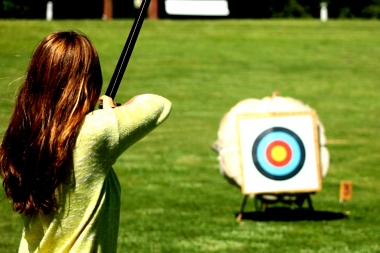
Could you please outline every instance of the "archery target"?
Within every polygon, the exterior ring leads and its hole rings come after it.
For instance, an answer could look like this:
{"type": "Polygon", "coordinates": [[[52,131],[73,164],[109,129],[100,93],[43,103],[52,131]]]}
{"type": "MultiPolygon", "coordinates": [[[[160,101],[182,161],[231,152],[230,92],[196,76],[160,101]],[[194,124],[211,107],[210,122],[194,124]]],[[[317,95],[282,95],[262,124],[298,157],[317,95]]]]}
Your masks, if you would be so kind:
{"type": "Polygon", "coordinates": [[[305,149],[301,139],[292,131],[286,128],[280,127],[274,127],[268,129],[259,135],[255,141],[252,150],[252,156],[254,164],[260,173],[265,176],[274,180],[285,180],[293,177],[302,169],[305,159],[305,149]]]}
{"type": "Polygon", "coordinates": [[[321,190],[321,177],[318,148],[319,146],[315,112],[308,112],[306,113],[292,113],[262,114],[242,115],[238,116],[238,127],[240,142],[240,147],[242,166],[242,174],[243,178],[242,189],[245,194],[266,193],[311,192],[321,190]]]}

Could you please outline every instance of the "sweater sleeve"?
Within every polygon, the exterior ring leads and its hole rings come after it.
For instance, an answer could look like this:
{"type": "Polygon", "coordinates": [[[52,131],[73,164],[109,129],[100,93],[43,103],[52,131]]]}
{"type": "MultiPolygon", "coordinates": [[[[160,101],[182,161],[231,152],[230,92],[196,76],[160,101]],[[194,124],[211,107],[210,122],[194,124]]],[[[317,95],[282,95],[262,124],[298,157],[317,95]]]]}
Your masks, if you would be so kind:
{"type": "Polygon", "coordinates": [[[164,121],[168,117],[171,110],[171,102],[165,98],[157,95],[149,94],[144,94],[136,97],[133,102],[127,105],[121,106],[113,109],[116,116],[119,135],[119,141],[117,157],[128,148],[145,136],[164,121]]]}
{"type": "Polygon", "coordinates": [[[99,164],[101,169],[99,173],[106,173],[107,166],[111,166],[115,163],[117,158],[128,148],[146,135],[165,120],[169,115],[171,108],[171,103],[166,99],[157,95],[147,94],[137,96],[132,103],[115,108],[110,108],[101,110],[97,110],[87,115],[77,139],[76,152],[75,152],[78,162],[85,162],[89,164],[99,164]]]}

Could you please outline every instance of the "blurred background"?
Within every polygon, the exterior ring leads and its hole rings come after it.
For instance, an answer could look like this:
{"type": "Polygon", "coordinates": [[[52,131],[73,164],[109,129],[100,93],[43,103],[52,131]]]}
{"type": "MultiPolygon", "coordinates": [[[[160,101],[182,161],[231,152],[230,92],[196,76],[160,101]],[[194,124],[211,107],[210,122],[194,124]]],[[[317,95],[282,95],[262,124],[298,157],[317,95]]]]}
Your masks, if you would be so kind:
{"type": "MultiPolygon", "coordinates": [[[[380,252],[379,182],[380,146],[379,138],[380,120],[380,39],[380,0],[326,0],[329,21],[320,22],[321,1],[307,0],[151,0],[151,5],[129,64],[116,98],[116,102],[125,102],[136,94],[149,93],[160,94],[173,102],[173,109],[167,121],[121,156],[114,166],[122,187],[122,202],[118,246],[118,252],[248,253],[252,252],[281,253],[344,253],[348,252],[365,253],[380,252]],[[243,195],[240,188],[230,184],[221,175],[216,153],[212,150],[222,118],[234,105],[247,98],[261,99],[272,95],[277,90],[281,96],[295,98],[315,109],[325,128],[328,149],[331,157],[329,171],[323,182],[322,191],[312,196],[315,211],[310,216],[280,202],[267,209],[274,211],[268,213],[257,210],[252,199],[248,200],[245,211],[248,216],[238,223],[236,217],[242,205],[243,195]],[[353,181],[353,199],[342,204],[338,197],[341,180],[353,181]],[[348,210],[351,215],[342,215],[348,210]]],[[[53,1],[53,20],[46,22],[47,1],[31,0],[0,0],[0,137],[6,128],[18,88],[22,82],[32,52],[38,42],[49,33],[58,30],[73,29],[82,31],[92,40],[100,55],[105,89],[111,78],[140,2],[132,0],[65,0],[53,1]]],[[[17,252],[23,227],[20,215],[13,211],[7,200],[0,203],[0,252],[17,252]]],[[[0,199],[5,196],[1,190],[0,199]]]]}
{"type": "MultiPolygon", "coordinates": [[[[324,1],[316,0],[237,0],[152,0],[152,4],[156,6],[156,13],[157,17],[161,18],[191,16],[214,16],[237,18],[286,18],[290,17],[317,18],[320,16],[320,6],[321,2],[327,2],[330,18],[380,18],[380,0],[328,0],[324,1]],[[179,5],[187,6],[186,10],[179,10],[175,8],[179,5]],[[208,6],[210,7],[208,12],[203,10],[208,6]]],[[[113,7],[112,18],[128,18],[133,17],[136,13],[140,0],[53,0],[54,8],[54,18],[58,19],[101,18],[103,14],[104,6],[109,4],[113,7]]],[[[3,0],[0,9],[0,18],[17,18],[38,19],[45,18],[47,0],[3,0]]]]}

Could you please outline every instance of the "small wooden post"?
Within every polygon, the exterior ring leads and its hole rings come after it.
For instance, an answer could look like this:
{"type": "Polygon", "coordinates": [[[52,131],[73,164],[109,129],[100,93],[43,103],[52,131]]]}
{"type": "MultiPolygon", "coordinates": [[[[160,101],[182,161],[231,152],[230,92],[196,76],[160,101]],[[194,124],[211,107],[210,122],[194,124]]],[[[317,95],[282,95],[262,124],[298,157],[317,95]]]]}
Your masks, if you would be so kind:
{"type": "Polygon", "coordinates": [[[51,21],[53,18],[53,3],[52,1],[48,1],[47,4],[46,15],[46,19],[47,21],[51,21]]]}
{"type": "Polygon", "coordinates": [[[353,199],[352,198],[353,185],[351,181],[341,181],[340,188],[340,202],[342,203],[343,207],[343,213],[348,215],[351,213],[348,211],[346,211],[345,201],[353,199]]]}
{"type": "Polygon", "coordinates": [[[322,22],[326,22],[328,20],[328,16],[327,3],[325,2],[323,2],[321,3],[320,18],[322,22]]]}
{"type": "Polygon", "coordinates": [[[352,195],[353,185],[351,181],[341,181],[340,190],[340,200],[350,200],[352,199],[352,195]]]}
{"type": "Polygon", "coordinates": [[[103,20],[112,19],[113,17],[113,4],[112,0],[103,0],[103,13],[102,18],[103,20]]]}
{"type": "Polygon", "coordinates": [[[151,0],[148,10],[148,18],[151,19],[157,19],[159,18],[159,14],[158,1],[160,0],[151,0]]]}

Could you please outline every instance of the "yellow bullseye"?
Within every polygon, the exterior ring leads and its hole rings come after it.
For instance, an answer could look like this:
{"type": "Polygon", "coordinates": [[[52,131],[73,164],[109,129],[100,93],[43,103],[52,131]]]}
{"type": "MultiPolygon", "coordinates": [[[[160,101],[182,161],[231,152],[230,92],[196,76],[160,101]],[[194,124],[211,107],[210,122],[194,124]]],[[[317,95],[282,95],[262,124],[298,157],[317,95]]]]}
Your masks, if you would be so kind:
{"type": "Polygon", "coordinates": [[[288,156],[287,151],[283,146],[278,145],[274,147],[273,147],[271,151],[271,155],[272,159],[276,161],[277,162],[281,162],[285,160],[287,156],[288,156]]]}

